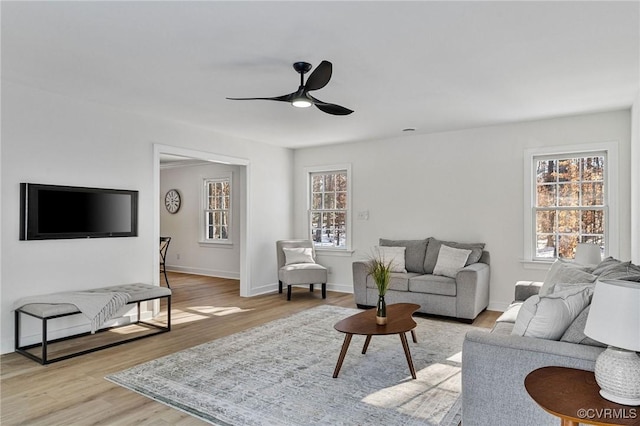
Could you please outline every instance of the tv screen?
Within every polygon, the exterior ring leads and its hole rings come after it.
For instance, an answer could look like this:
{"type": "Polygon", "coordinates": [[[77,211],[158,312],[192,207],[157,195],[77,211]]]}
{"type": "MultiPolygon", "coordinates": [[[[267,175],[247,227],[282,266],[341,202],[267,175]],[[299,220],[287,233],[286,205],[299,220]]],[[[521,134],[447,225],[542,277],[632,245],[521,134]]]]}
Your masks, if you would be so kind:
{"type": "Polygon", "coordinates": [[[138,191],[111,189],[21,183],[21,211],[20,240],[122,237],[137,236],[137,209],[138,191]]]}

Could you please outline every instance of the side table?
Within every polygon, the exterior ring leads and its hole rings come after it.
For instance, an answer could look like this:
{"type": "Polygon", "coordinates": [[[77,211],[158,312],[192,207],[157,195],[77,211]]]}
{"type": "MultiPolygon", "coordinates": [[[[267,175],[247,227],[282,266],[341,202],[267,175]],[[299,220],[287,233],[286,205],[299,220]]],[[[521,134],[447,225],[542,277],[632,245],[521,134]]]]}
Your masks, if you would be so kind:
{"type": "Polygon", "coordinates": [[[594,372],[562,367],[544,367],[535,370],[528,374],[524,382],[525,388],[534,401],[549,413],[561,419],[561,426],[577,426],[581,423],[595,425],[640,425],[640,406],[626,406],[609,401],[600,396],[599,387],[595,380],[594,372]]]}

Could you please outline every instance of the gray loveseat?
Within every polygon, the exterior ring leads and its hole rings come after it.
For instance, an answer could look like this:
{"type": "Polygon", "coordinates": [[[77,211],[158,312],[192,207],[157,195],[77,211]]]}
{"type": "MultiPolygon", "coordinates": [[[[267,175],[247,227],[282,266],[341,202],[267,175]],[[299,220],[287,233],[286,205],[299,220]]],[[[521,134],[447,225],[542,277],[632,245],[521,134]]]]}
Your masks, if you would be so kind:
{"type": "MultiPolygon", "coordinates": [[[[470,322],[488,306],[490,273],[489,263],[490,259],[489,252],[483,250],[484,244],[470,244],[442,241],[432,238],[420,240],[394,240],[380,239],[379,246],[394,247],[405,247],[405,261],[406,273],[398,272],[392,273],[391,283],[385,297],[386,303],[415,303],[420,305],[418,312],[453,317],[470,322]],[[457,273],[455,278],[433,274],[440,248],[443,244],[450,247],[471,250],[466,266],[457,273]]],[[[357,261],[352,264],[355,301],[359,308],[376,306],[378,298],[378,291],[374,281],[367,273],[365,261],[357,261]]]]}

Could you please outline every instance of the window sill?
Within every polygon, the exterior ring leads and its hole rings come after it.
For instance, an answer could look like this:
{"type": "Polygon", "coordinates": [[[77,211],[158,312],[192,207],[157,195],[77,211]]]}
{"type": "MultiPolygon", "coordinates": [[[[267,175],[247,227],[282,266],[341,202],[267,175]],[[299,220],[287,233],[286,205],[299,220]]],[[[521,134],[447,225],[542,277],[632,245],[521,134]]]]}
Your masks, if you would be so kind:
{"type": "Polygon", "coordinates": [[[334,249],[320,248],[316,248],[315,251],[317,255],[323,256],[346,257],[350,257],[354,254],[354,250],[342,249],[334,249]]]}
{"type": "Polygon", "coordinates": [[[530,260],[520,259],[520,263],[523,265],[524,269],[537,270],[548,270],[555,261],[555,259],[552,261],[536,261],[530,260]]]}
{"type": "Polygon", "coordinates": [[[233,242],[231,241],[199,241],[198,243],[200,247],[215,248],[223,248],[232,249],[233,247],[233,242]]]}

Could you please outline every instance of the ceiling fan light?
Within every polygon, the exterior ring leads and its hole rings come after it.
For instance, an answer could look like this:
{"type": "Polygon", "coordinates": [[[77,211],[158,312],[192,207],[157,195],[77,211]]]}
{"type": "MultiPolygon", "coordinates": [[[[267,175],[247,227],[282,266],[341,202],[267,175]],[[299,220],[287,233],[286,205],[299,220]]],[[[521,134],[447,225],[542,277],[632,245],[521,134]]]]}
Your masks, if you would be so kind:
{"type": "Polygon", "coordinates": [[[291,103],[295,107],[302,108],[306,108],[311,106],[313,104],[308,99],[304,98],[295,98],[297,99],[293,99],[291,103]]]}

